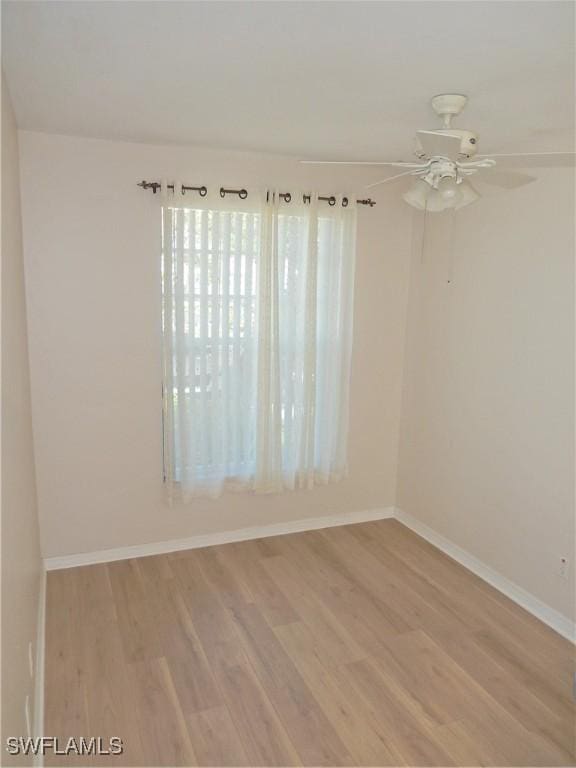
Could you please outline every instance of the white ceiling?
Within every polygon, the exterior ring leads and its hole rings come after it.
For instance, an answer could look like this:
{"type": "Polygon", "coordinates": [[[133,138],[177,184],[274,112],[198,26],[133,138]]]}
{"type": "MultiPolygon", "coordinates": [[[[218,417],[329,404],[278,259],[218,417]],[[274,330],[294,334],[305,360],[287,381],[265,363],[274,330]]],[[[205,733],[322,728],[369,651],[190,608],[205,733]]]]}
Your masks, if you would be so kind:
{"type": "Polygon", "coordinates": [[[574,116],[574,5],[570,2],[405,2],[237,2],[2,2],[3,63],[20,127],[25,129],[124,140],[191,144],[336,159],[396,159],[409,156],[415,129],[438,125],[427,101],[438,92],[464,92],[470,96],[469,106],[456,124],[480,132],[480,152],[519,149],[529,151],[570,150],[574,116]]]}

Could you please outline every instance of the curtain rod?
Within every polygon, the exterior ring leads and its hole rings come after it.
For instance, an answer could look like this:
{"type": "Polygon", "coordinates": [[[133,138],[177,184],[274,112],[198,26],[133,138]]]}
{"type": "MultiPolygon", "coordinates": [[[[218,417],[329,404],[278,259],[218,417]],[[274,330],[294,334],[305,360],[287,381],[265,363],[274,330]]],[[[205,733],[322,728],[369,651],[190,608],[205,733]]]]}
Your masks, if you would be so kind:
{"type": "MultiPolygon", "coordinates": [[[[242,199],[246,199],[248,195],[247,190],[243,188],[238,190],[220,187],[220,196],[224,197],[228,194],[236,194],[242,199]]],[[[136,184],[146,190],[151,189],[155,195],[161,189],[161,182],[149,182],[144,180],[136,184]]],[[[205,197],[208,191],[205,185],[199,187],[182,185],[182,192],[193,191],[197,191],[201,197],[205,197]]],[[[331,207],[336,204],[337,198],[333,196],[319,196],[318,200],[327,201],[331,207]]],[[[357,204],[373,207],[376,203],[370,198],[356,200],[357,204]]],[[[289,193],[279,193],[279,195],[285,202],[289,203],[293,196],[289,193]]],[[[342,203],[345,208],[348,204],[348,198],[343,196],[342,203]]],[[[303,202],[310,202],[310,195],[303,195],[303,202]]],[[[174,184],[167,184],[168,188],[174,190],[174,184]]]]}

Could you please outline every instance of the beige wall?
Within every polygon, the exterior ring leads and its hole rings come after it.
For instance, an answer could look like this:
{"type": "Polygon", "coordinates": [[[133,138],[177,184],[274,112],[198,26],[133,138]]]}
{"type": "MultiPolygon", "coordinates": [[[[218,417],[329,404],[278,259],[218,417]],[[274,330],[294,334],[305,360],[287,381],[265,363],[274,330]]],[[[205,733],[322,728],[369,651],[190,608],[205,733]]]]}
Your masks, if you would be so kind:
{"type": "MultiPolygon", "coordinates": [[[[384,193],[377,208],[360,208],[349,451],[350,475],[345,482],[311,491],[269,496],[233,493],[218,500],[198,500],[185,507],[169,508],[163,501],[162,484],[160,383],[159,210],[152,194],[136,187],[137,180],[167,177],[210,186],[311,186],[327,192],[343,191],[342,180],[351,178],[349,169],[313,171],[290,158],[92,140],[21,132],[21,147],[34,419],[43,555],[52,556],[159,541],[221,530],[390,506],[395,502],[405,309],[408,283],[410,212],[393,193],[384,193]]],[[[352,179],[358,189],[367,178],[365,169],[352,179]]]]}
{"type": "MultiPolygon", "coordinates": [[[[23,258],[22,247],[17,131],[9,95],[2,77],[2,362],[2,518],[1,522],[2,580],[2,737],[27,735],[24,710],[25,695],[30,695],[30,714],[33,718],[34,691],[28,664],[28,642],[32,641],[35,655],[41,566],[39,540],[31,417],[23,258]]],[[[2,744],[2,765],[12,764],[2,744]]]]}
{"type": "Polygon", "coordinates": [[[542,170],[539,181],[516,191],[485,190],[483,200],[457,214],[452,270],[450,266],[450,216],[428,218],[423,261],[416,237],[408,327],[399,476],[398,507],[409,512],[566,616],[574,617],[574,194],[574,175],[569,169],[542,170]],[[559,577],[559,557],[568,556],[571,570],[566,581],[559,577]]]}

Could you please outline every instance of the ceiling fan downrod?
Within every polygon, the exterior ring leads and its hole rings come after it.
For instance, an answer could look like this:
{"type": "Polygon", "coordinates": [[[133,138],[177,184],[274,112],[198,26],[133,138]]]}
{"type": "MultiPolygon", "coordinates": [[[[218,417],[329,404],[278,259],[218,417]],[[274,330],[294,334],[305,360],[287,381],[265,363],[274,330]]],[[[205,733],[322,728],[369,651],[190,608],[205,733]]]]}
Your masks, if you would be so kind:
{"type": "Polygon", "coordinates": [[[452,118],[460,114],[466,105],[468,100],[467,96],[462,94],[441,94],[434,96],[431,100],[432,107],[436,113],[443,121],[444,129],[450,129],[452,118]]]}

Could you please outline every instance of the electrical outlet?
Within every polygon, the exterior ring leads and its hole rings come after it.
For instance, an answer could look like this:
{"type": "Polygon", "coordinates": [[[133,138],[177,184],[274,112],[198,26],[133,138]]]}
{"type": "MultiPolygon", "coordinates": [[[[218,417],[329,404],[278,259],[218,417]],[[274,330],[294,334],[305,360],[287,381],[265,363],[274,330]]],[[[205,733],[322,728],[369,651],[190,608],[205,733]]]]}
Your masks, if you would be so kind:
{"type": "Polygon", "coordinates": [[[568,578],[569,564],[568,558],[564,556],[560,556],[559,572],[559,576],[564,580],[568,578]]]}
{"type": "Polygon", "coordinates": [[[30,738],[32,734],[31,731],[30,705],[29,699],[29,695],[27,695],[25,699],[25,716],[27,732],[27,736],[30,738]]]}
{"type": "Polygon", "coordinates": [[[31,640],[28,645],[28,656],[29,670],[31,679],[35,678],[34,677],[34,665],[33,648],[33,644],[31,640]]]}

